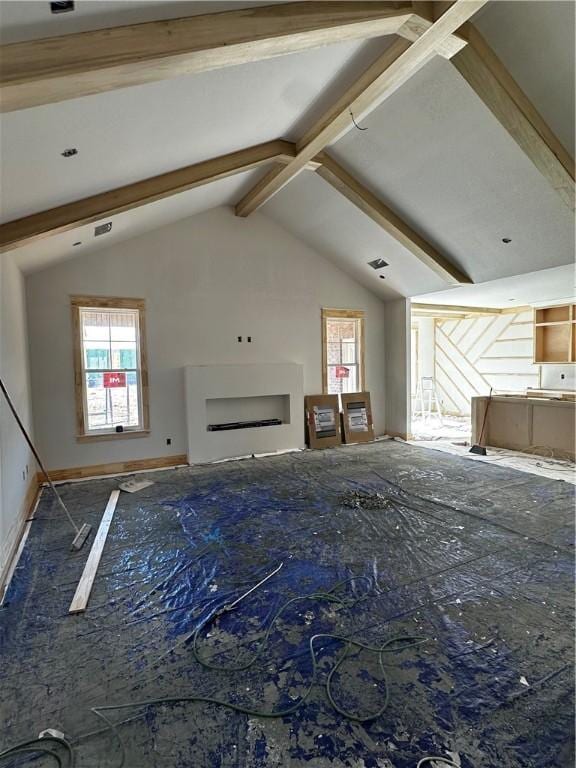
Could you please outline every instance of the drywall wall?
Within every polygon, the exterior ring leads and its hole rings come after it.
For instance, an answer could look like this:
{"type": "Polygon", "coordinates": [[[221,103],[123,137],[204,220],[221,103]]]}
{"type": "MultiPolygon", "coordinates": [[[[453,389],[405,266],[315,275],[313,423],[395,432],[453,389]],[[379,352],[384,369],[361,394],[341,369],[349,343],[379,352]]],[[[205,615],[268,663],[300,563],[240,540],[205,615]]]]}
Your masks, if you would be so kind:
{"type": "Polygon", "coordinates": [[[384,306],[379,299],[321,256],[260,212],[248,219],[237,218],[229,208],[217,208],[106,249],[74,258],[28,276],[27,283],[32,383],[36,436],[50,469],[55,469],[188,453],[183,368],[188,365],[294,362],[304,366],[304,393],[321,393],[321,307],[353,308],[366,311],[366,364],[367,388],[371,391],[376,431],[382,433],[385,427],[384,370],[384,306]],[[107,295],[144,298],[146,302],[150,393],[150,436],[79,444],[75,438],[70,294],[107,295]],[[252,336],[252,343],[237,343],[237,336],[252,336]]]}
{"type": "Polygon", "coordinates": [[[576,390],[576,364],[546,364],[541,366],[541,375],[540,384],[542,388],[549,389],[556,389],[573,391],[576,390]]]}
{"type": "Polygon", "coordinates": [[[417,388],[418,380],[423,377],[434,377],[435,373],[434,369],[435,365],[435,322],[434,318],[424,317],[416,317],[412,319],[411,327],[412,331],[411,338],[412,374],[411,387],[411,391],[414,397],[417,388]]]}
{"type": "Polygon", "coordinates": [[[386,375],[385,379],[386,397],[386,430],[388,434],[402,437],[406,439],[410,431],[410,337],[410,301],[406,299],[401,299],[385,304],[385,313],[386,375]]]}
{"type": "MultiPolygon", "coordinates": [[[[24,281],[22,275],[9,254],[0,257],[0,374],[19,414],[27,428],[31,429],[31,419],[27,343],[24,281]]],[[[26,496],[36,472],[36,465],[2,394],[0,394],[0,577],[18,540],[26,511],[26,496]]]]}
{"type": "MultiPolygon", "coordinates": [[[[428,339],[427,346],[432,348],[434,353],[433,372],[426,375],[434,375],[440,401],[444,412],[459,415],[470,415],[472,396],[488,394],[491,387],[499,391],[524,392],[527,387],[539,388],[539,366],[533,364],[533,335],[532,310],[522,312],[480,316],[464,319],[441,319],[415,318],[414,322],[422,331],[421,336],[428,339]],[[430,322],[435,323],[432,338],[427,332],[430,322]]],[[[427,349],[426,356],[428,370],[430,353],[427,349]]],[[[420,347],[419,354],[424,354],[420,347]]]]}

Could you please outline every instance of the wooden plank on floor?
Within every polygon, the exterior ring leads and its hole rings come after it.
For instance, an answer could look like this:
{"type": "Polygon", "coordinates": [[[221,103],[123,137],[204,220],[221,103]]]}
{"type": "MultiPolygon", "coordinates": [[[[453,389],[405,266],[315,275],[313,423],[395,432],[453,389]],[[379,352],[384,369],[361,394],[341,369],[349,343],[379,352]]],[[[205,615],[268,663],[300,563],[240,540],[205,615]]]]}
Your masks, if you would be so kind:
{"type": "Polygon", "coordinates": [[[106,507],[97,533],[87,560],[73,599],[70,605],[69,613],[83,612],[86,608],[106,540],[108,532],[114,513],[117,502],[120,494],[120,490],[114,490],[111,494],[106,507]]]}

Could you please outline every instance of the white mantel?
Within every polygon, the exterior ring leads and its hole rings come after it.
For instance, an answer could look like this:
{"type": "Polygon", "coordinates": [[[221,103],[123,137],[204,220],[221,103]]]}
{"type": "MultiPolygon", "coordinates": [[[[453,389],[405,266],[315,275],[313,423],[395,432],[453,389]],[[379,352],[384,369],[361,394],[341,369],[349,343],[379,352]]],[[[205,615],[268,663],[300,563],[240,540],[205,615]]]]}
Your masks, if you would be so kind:
{"type": "Polygon", "coordinates": [[[185,378],[188,442],[188,462],[196,463],[247,455],[304,448],[303,366],[293,363],[272,364],[218,365],[197,365],[185,367],[185,378]],[[220,431],[208,431],[208,424],[212,421],[235,421],[262,418],[272,418],[276,416],[284,421],[279,425],[220,431]]]}

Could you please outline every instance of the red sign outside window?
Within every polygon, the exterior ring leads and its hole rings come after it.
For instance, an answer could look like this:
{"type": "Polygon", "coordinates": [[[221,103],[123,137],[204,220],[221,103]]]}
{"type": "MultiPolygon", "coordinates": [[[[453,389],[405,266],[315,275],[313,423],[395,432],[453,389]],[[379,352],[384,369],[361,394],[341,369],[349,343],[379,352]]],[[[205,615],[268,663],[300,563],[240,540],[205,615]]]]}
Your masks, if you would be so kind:
{"type": "Polygon", "coordinates": [[[121,372],[119,373],[114,373],[108,372],[103,374],[103,384],[104,388],[121,388],[126,387],[126,374],[121,372]]]}
{"type": "Polygon", "coordinates": [[[335,371],[335,375],[337,379],[342,379],[347,378],[349,377],[350,369],[344,366],[336,366],[335,371]]]}

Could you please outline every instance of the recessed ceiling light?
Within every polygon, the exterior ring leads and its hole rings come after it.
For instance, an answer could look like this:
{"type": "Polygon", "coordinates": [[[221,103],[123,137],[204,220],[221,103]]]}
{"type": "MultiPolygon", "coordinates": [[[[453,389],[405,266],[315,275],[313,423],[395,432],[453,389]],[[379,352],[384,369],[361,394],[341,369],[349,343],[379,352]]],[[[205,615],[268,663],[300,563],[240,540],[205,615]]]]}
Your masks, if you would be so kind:
{"type": "Polygon", "coordinates": [[[372,267],[372,268],[376,270],[381,269],[389,265],[381,258],[379,258],[368,262],[368,265],[372,267]]]}
{"type": "Polygon", "coordinates": [[[506,238],[502,238],[502,242],[506,244],[508,244],[512,242],[513,241],[509,238],[505,237],[506,238]]]}
{"type": "Polygon", "coordinates": [[[95,226],[95,230],[94,232],[95,236],[97,236],[110,232],[112,228],[112,222],[108,222],[103,224],[95,226]]]}
{"type": "Polygon", "coordinates": [[[74,0],[61,0],[63,1],[50,2],[50,7],[51,13],[56,14],[69,12],[74,10],[74,0]]]}
{"type": "Polygon", "coordinates": [[[66,158],[74,156],[78,154],[78,150],[75,148],[66,148],[61,154],[62,156],[66,158]]]}

